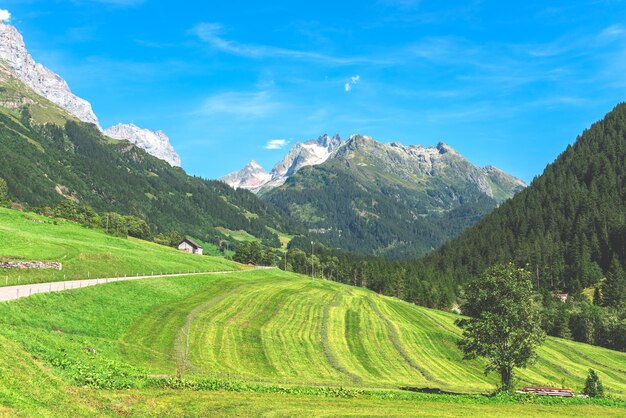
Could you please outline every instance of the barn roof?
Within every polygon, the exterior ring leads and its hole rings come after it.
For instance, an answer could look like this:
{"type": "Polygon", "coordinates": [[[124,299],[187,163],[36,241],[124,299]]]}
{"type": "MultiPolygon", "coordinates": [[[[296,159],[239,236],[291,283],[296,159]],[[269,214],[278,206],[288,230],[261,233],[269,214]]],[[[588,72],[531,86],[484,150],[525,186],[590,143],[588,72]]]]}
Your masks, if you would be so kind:
{"type": "Polygon", "coordinates": [[[192,246],[193,247],[198,249],[202,249],[203,247],[194,241],[188,238],[186,238],[177,245],[180,245],[185,242],[186,242],[192,246]]]}

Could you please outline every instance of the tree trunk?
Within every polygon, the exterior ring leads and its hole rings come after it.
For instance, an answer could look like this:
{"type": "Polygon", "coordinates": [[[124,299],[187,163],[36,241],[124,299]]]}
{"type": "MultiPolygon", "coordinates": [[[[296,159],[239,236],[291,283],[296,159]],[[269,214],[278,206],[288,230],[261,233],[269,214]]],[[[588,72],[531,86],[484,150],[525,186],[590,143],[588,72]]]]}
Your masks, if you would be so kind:
{"type": "Polygon", "coordinates": [[[506,367],[502,367],[500,371],[501,375],[501,387],[502,391],[506,392],[510,390],[511,390],[512,370],[513,369],[509,366],[504,366],[506,367]]]}

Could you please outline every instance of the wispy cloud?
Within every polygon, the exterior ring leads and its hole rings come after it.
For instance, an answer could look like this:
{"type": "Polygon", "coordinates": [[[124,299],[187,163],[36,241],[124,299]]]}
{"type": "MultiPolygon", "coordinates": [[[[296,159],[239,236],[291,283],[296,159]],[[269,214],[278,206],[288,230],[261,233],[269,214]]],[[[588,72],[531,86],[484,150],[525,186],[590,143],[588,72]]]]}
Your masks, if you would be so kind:
{"type": "Polygon", "coordinates": [[[358,75],[354,75],[356,76],[352,76],[349,81],[344,84],[344,88],[345,92],[350,92],[353,86],[355,86],[360,80],[360,76],[358,75]]]}
{"type": "Polygon", "coordinates": [[[403,10],[408,10],[417,8],[421,1],[419,0],[381,0],[380,3],[385,6],[397,8],[403,10]]]}
{"type": "Polygon", "coordinates": [[[8,10],[4,9],[0,9],[0,21],[5,22],[9,22],[11,19],[11,14],[8,10]]]}
{"type": "Polygon", "coordinates": [[[288,143],[288,141],[284,139],[273,139],[268,141],[264,147],[265,149],[270,150],[275,150],[284,148],[288,143]]]}
{"type": "Polygon", "coordinates": [[[220,51],[239,56],[258,59],[262,58],[283,57],[301,60],[315,61],[324,63],[344,65],[348,65],[358,63],[371,63],[380,62],[370,58],[362,57],[337,57],[316,52],[307,51],[271,46],[241,43],[224,37],[224,27],[218,23],[202,23],[195,26],[192,31],[198,38],[213,48],[220,51]]]}
{"type": "Polygon", "coordinates": [[[610,26],[606,28],[599,34],[599,38],[602,39],[607,39],[620,37],[624,35],[626,35],[626,28],[624,28],[624,26],[617,24],[610,26]]]}
{"type": "Polygon", "coordinates": [[[199,113],[210,115],[217,114],[228,114],[243,117],[253,117],[258,118],[266,116],[274,112],[280,107],[280,103],[272,99],[271,94],[267,91],[261,91],[257,92],[227,92],[221,93],[211,96],[204,100],[199,110],[199,113]]]}
{"type": "Polygon", "coordinates": [[[97,3],[113,6],[125,7],[136,6],[143,4],[147,0],[74,0],[74,3],[80,4],[97,3]]]}

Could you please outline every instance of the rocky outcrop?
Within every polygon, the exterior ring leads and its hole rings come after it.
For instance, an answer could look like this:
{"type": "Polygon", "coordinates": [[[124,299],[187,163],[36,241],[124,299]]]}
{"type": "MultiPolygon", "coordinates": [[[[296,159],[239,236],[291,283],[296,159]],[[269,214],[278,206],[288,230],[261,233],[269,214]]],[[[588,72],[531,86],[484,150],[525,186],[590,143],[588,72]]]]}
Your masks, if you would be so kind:
{"type": "Polygon", "coordinates": [[[370,137],[359,135],[352,135],[333,157],[359,168],[362,172],[384,172],[415,184],[424,184],[434,182],[460,190],[468,187],[477,189],[483,194],[500,202],[511,197],[526,186],[524,182],[491,166],[482,168],[474,165],[466,159],[453,148],[441,141],[435,146],[410,145],[406,146],[396,142],[384,144],[374,140],[370,137]]]}
{"type": "Polygon", "coordinates": [[[126,140],[143,149],[150,154],[167,162],[172,166],[180,166],[181,161],[179,156],[174,149],[165,133],[159,130],[155,131],[147,129],[141,128],[133,124],[119,124],[105,130],[103,133],[112,138],[120,140],[126,140]]]}
{"type": "Polygon", "coordinates": [[[62,263],[58,262],[31,261],[25,262],[21,261],[0,261],[0,269],[51,269],[62,270],[62,263]]]}

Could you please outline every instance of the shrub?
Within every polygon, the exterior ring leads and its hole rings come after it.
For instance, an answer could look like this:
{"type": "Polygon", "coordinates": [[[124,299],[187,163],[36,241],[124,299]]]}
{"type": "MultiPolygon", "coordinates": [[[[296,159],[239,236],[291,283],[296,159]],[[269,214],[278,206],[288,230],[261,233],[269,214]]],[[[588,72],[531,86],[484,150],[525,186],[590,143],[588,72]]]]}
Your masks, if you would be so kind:
{"type": "Polygon", "coordinates": [[[589,369],[589,373],[587,378],[585,384],[583,391],[584,394],[594,398],[602,398],[604,395],[604,391],[603,386],[597,374],[594,369],[589,369]]]}

